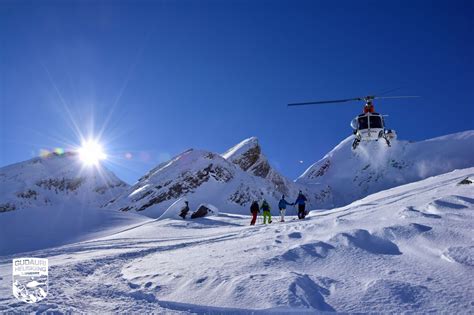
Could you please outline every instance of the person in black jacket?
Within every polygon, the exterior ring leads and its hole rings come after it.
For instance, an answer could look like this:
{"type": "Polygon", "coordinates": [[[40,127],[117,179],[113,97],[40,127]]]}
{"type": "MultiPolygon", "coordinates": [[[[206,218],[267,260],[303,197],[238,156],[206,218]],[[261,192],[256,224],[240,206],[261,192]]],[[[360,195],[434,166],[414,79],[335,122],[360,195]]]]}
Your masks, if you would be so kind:
{"type": "Polygon", "coordinates": [[[257,201],[253,201],[252,205],[251,203],[250,211],[252,215],[252,219],[250,225],[255,225],[257,217],[257,215],[260,211],[259,210],[259,205],[257,201]]]}
{"type": "Polygon", "coordinates": [[[298,218],[300,219],[304,219],[306,215],[306,212],[305,207],[307,199],[304,195],[300,189],[299,194],[294,204],[298,205],[298,218]]]}

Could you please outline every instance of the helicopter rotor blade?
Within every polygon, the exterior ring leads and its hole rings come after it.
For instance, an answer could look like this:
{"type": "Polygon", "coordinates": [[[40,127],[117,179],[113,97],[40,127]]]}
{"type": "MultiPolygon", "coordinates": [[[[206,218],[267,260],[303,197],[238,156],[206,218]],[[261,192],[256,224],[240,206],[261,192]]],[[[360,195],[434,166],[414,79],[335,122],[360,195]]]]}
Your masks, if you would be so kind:
{"type": "Polygon", "coordinates": [[[335,103],[340,103],[359,100],[364,100],[364,98],[351,98],[349,99],[334,100],[322,101],[313,101],[309,102],[291,103],[287,105],[289,106],[293,106],[310,105],[320,104],[335,103]]]}
{"type": "Polygon", "coordinates": [[[389,99],[406,98],[417,98],[421,96],[376,96],[373,98],[378,99],[389,99]]]}
{"type": "Polygon", "coordinates": [[[373,94],[376,95],[381,96],[386,95],[388,94],[399,90],[403,88],[402,87],[398,87],[396,88],[385,90],[382,92],[373,94]]]}
{"type": "Polygon", "coordinates": [[[380,96],[368,95],[370,96],[361,97],[346,99],[335,100],[317,101],[305,102],[293,103],[289,103],[288,106],[295,106],[310,105],[323,104],[338,103],[342,103],[352,101],[364,101],[368,102],[375,99],[389,99],[410,98],[417,98],[421,96],[380,96]]]}

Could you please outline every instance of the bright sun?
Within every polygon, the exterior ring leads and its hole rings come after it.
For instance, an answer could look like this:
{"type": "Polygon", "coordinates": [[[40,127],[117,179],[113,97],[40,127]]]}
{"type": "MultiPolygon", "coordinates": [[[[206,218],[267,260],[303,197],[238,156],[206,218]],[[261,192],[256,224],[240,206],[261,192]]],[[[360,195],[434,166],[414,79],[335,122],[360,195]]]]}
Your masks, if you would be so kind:
{"type": "Polygon", "coordinates": [[[106,159],[107,157],[103,150],[102,146],[96,141],[94,140],[89,140],[84,142],[83,142],[81,147],[78,150],[79,155],[82,162],[87,165],[98,165],[99,161],[106,159]]]}

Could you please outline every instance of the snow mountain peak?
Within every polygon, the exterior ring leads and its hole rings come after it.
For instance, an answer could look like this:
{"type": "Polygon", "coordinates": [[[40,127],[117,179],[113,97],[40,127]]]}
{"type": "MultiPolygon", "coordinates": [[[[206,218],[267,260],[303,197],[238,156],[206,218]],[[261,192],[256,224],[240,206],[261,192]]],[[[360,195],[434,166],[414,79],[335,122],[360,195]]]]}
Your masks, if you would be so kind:
{"type": "Polygon", "coordinates": [[[258,138],[253,136],[242,141],[228,150],[224,153],[221,155],[226,159],[227,159],[238,156],[253,148],[258,147],[259,147],[258,138]]]}
{"type": "Polygon", "coordinates": [[[61,205],[73,203],[99,207],[126,189],[128,185],[122,181],[104,166],[100,164],[96,167],[85,167],[76,152],[67,152],[63,154],[51,153],[43,157],[36,157],[26,161],[0,168],[0,184],[2,188],[0,203],[0,212],[4,212],[29,207],[35,207],[61,205]]]}
{"type": "Polygon", "coordinates": [[[251,137],[241,142],[223,154],[219,154],[203,150],[190,149],[180,154],[168,161],[160,164],[145,175],[126,192],[109,206],[123,211],[136,210],[152,217],[158,217],[176,200],[183,197],[187,198],[191,204],[211,203],[221,208],[229,209],[233,212],[245,212],[252,201],[265,199],[276,203],[282,194],[296,195],[300,186],[285,178],[272,168],[263,154],[257,138],[251,137]]]}
{"type": "MultiPolygon", "coordinates": [[[[238,166],[242,170],[259,177],[266,178],[272,178],[276,176],[276,172],[273,170],[264,154],[262,153],[262,149],[256,137],[252,137],[244,140],[227,151],[222,156],[222,157],[238,166]]],[[[280,177],[278,181],[283,181],[280,177]]]]}

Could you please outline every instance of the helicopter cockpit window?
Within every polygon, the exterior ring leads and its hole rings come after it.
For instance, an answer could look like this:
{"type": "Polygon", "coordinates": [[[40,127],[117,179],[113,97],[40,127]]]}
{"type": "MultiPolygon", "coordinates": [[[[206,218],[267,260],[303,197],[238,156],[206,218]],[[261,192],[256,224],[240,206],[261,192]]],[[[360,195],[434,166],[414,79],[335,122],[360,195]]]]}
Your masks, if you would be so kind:
{"type": "Polygon", "coordinates": [[[380,116],[370,116],[370,128],[383,128],[382,120],[380,116]]]}
{"type": "Polygon", "coordinates": [[[358,124],[359,130],[368,129],[368,117],[366,116],[362,116],[364,117],[359,117],[358,120],[358,124]]]}

